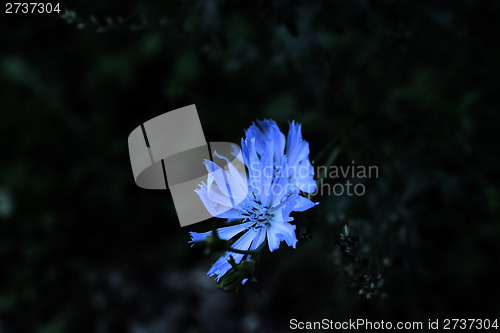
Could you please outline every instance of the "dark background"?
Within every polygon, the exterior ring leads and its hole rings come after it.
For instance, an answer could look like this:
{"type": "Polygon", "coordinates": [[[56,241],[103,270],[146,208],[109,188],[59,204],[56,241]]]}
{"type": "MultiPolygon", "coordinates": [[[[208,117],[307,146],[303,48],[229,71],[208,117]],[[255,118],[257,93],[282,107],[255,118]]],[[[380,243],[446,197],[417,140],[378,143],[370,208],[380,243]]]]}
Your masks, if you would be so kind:
{"type": "Polygon", "coordinates": [[[61,2],[61,14],[3,14],[0,18],[0,332],[287,332],[291,317],[302,321],[358,319],[426,322],[430,318],[498,318],[499,235],[498,144],[500,2],[472,0],[450,1],[211,1],[102,2],[98,1],[61,2]],[[202,248],[188,246],[188,230],[205,231],[218,224],[216,220],[181,229],[168,191],[146,191],[135,186],[128,157],[127,136],[135,127],[161,113],[195,103],[208,141],[238,141],[254,119],[273,118],[285,133],[291,120],[300,121],[315,164],[323,165],[334,149],[339,150],[335,165],[378,165],[380,177],[365,182],[366,193],[363,197],[335,196],[314,197],[322,203],[315,207],[310,239],[300,240],[296,250],[283,247],[277,252],[264,252],[256,274],[262,296],[248,285],[236,293],[224,293],[205,274],[218,255],[206,256],[202,248]],[[333,240],[347,219],[353,232],[360,235],[360,254],[370,259],[370,268],[383,276],[385,299],[365,300],[352,285],[333,240]]]}

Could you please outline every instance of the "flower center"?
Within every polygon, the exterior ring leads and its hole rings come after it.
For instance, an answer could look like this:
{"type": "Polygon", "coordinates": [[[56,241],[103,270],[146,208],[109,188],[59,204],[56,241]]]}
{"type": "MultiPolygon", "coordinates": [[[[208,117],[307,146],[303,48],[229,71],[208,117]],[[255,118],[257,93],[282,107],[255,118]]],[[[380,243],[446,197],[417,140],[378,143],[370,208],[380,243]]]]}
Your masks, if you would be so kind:
{"type": "Polygon", "coordinates": [[[250,204],[246,205],[241,214],[245,217],[242,222],[256,222],[249,228],[258,229],[267,226],[269,223],[269,219],[272,218],[272,214],[269,212],[269,208],[266,206],[262,206],[262,202],[255,200],[250,204]]]}

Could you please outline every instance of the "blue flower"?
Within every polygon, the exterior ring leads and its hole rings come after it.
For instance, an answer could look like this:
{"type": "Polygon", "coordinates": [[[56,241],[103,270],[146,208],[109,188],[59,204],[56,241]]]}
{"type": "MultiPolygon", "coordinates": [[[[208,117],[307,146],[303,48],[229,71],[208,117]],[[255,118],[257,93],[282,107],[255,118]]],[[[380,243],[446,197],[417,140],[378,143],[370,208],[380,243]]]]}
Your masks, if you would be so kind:
{"type": "MultiPolygon", "coordinates": [[[[212,216],[234,220],[242,220],[237,224],[217,229],[218,238],[228,240],[238,237],[230,247],[238,250],[246,251],[259,249],[266,241],[271,252],[278,249],[282,241],[295,249],[297,241],[294,225],[290,224],[293,219],[289,214],[293,211],[304,211],[316,205],[311,201],[295,192],[289,190],[291,177],[289,173],[288,156],[281,154],[285,147],[284,136],[279,130],[274,122],[267,122],[261,127],[268,136],[264,135],[242,139],[242,159],[248,170],[248,175],[240,173],[228,159],[214,152],[214,156],[227,161],[227,169],[222,168],[215,163],[207,160],[204,163],[209,173],[207,183],[202,183],[196,192],[212,216]]],[[[245,257],[250,255],[228,251],[209,269],[208,276],[216,275],[217,281],[232,268],[228,261],[230,254],[238,264],[245,257]]],[[[209,231],[204,233],[191,232],[191,243],[204,240],[213,233],[209,231]]],[[[291,150],[294,163],[301,163],[304,155],[302,146],[297,151],[291,150]]],[[[295,132],[290,137],[296,146],[302,144],[299,125],[299,137],[295,132]]],[[[257,134],[256,129],[252,129],[257,134]]]]}
{"type": "Polygon", "coordinates": [[[289,191],[293,193],[303,192],[308,193],[313,193],[316,189],[316,183],[314,180],[314,171],[309,159],[309,146],[308,142],[302,139],[301,129],[301,125],[291,121],[287,141],[277,125],[273,120],[263,120],[253,124],[246,131],[246,138],[256,138],[256,149],[259,154],[263,154],[264,144],[265,140],[273,142],[273,159],[275,168],[281,164],[282,159],[286,156],[288,160],[289,191]]]}

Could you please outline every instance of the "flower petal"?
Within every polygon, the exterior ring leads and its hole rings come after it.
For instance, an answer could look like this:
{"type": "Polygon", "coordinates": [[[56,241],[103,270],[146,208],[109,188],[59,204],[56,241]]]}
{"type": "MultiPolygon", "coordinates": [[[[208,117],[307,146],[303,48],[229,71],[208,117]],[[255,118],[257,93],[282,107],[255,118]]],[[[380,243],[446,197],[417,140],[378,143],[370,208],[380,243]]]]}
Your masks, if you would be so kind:
{"type": "Polygon", "coordinates": [[[278,223],[274,223],[271,228],[272,230],[276,235],[276,236],[280,241],[285,240],[288,246],[295,248],[298,241],[297,236],[296,238],[295,232],[296,226],[285,222],[280,223],[279,221],[278,223]]]}
{"type": "Polygon", "coordinates": [[[213,216],[218,216],[232,209],[229,199],[225,200],[221,200],[223,203],[212,200],[215,198],[220,196],[217,195],[221,192],[217,189],[213,188],[208,196],[208,190],[206,184],[202,182],[202,184],[200,184],[200,188],[194,191],[198,194],[208,212],[213,216]]]}
{"type": "Polygon", "coordinates": [[[272,252],[277,249],[279,248],[280,242],[281,241],[279,238],[272,229],[273,228],[268,227],[267,229],[266,227],[267,235],[267,240],[269,248],[270,251],[272,252]]]}
{"type": "Polygon", "coordinates": [[[272,142],[266,141],[265,144],[265,149],[260,159],[260,178],[261,176],[260,184],[259,199],[264,206],[269,206],[272,197],[271,188],[273,182],[274,170],[273,155],[272,146],[272,142]]]}
{"type": "Polygon", "coordinates": [[[285,153],[288,157],[289,165],[293,166],[299,163],[303,160],[308,157],[309,153],[309,144],[302,139],[301,128],[301,124],[295,123],[293,120],[290,124],[287,141],[285,153]]]}
{"type": "MultiPolygon", "coordinates": [[[[224,240],[228,240],[245,230],[253,224],[253,222],[245,222],[247,223],[238,224],[226,227],[218,228],[217,230],[217,234],[219,238],[224,240]]],[[[203,233],[189,232],[192,238],[191,242],[202,241],[208,236],[212,234],[212,230],[208,232],[203,233]]]]}
{"type": "Polygon", "coordinates": [[[251,138],[247,139],[242,139],[242,152],[244,163],[248,169],[249,181],[248,180],[249,191],[261,188],[260,187],[260,161],[257,154],[255,147],[255,138],[251,138]]]}
{"type": "Polygon", "coordinates": [[[258,228],[257,234],[254,238],[250,247],[250,250],[254,250],[258,248],[264,242],[266,235],[266,228],[260,228],[259,230],[258,228]]]}
{"type": "MultiPolygon", "coordinates": [[[[232,268],[228,261],[230,256],[234,256],[233,257],[236,263],[240,263],[245,254],[230,252],[228,251],[212,266],[208,273],[209,276],[217,275],[216,281],[218,280],[226,273],[232,268]]],[[[234,248],[240,250],[247,251],[249,248],[256,234],[255,230],[251,229],[241,236],[232,246],[234,248]]]]}
{"type": "Polygon", "coordinates": [[[233,197],[234,201],[236,205],[242,201],[247,197],[248,191],[248,187],[246,178],[246,174],[241,174],[229,159],[221,155],[214,151],[213,156],[217,157],[226,161],[229,171],[224,170],[225,176],[224,180],[227,180],[227,185],[229,185],[230,191],[233,197]]]}
{"type": "Polygon", "coordinates": [[[294,195],[296,202],[292,209],[294,211],[304,211],[309,209],[319,204],[320,203],[315,203],[305,197],[298,195],[294,195]]]}

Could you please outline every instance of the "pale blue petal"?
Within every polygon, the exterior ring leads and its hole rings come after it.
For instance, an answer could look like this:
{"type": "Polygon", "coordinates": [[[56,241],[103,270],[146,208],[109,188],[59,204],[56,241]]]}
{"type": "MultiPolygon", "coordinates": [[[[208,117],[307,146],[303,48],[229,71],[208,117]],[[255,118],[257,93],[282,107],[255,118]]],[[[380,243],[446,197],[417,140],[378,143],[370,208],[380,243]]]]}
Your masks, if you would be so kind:
{"type": "Polygon", "coordinates": [[[207,189],[206,194],[207,198],[216,204],[218,204],[228,208],[228,209],[233,207],[233,203],[230,196],[223,193],[222,194],[222,189],[225,185],[220,186],[217,184],[218,185],[213,185],[209,191],[207,186],[207,189]]]}
{"type": "Polygon", "coordinates": [[[257,234],[254,238],[250,247],[250,250],[254,250],[258,248],[264,242],[266,235],[266,228],[260,228],[259,230],[258,228],[257,234]]]}
{"type": "Polygon", "coordinates": [[[280,242],[281,241],[277,236],[272,230],[273,229],[268,227],[267,230],[267,240],[269,248],[270,251],[272,252],[277,249],[279,248],[280,242]]]}
{"type": "Polygon", "coordinates": [[[245,222],[247,223],[237,224],[232,226],[224,227],[217,229],[217,231],[219,238],[226,240],[230,239],[236,235],[250,227],[252,224],[252,222],[245,222]]]}
{"type": "Polygon", "coordinates": [[[217,157],[226,161],[229,172],[224,170],[225,181],[227,178],[227,182],[229,186],[230,192],[236,204],[240,202],[247,196],[248,192],[248,187],[246,179],[246,174],[241,174],[237,169],[231,162],[230,160],[214,151],[213,156],[217,157]]]}
{"type": "Polygon", "coordinates": [[[308,158],[310,152],[309,147],[309,143],[305,141],[300,141],[294,149],[295,155],[295,159],[294,161],[290,161],[290,163],[297,164],[298,164],[308,158]]]}
{"type": "MultiPolygon", "coordinates": [[[[231,254],[234,259],[236,263],[240,263],[245,254],[241,254],[227,251],[225,255],[218,260],[212,267],[207,274],[210,276],[216,275],[219,277],[215,278],[218,280],[232,268],[228,261],[231,254]]],[[[257,233],[252,229],[251,229],[240,237],[232,246],[233,248],[246,251],[248,250],[253,240],[257,233]]]]}
{"type": "Polygon", "coordinates": [[[232,253],[226,252],[226,254],[218,259],[207,273],[210,276],[217,275],[216,279],[217,281],[232,268],[231,264],[228,261],[231,255],[233,257],[236,263],[242,262],[241,261],[244,255],[242,254],[232,253]]]}
{"type": "Polygon", "coordinates": [[[296,202],[292,210],[295,211],[304,211],[309,209],[315,206],[320,203],[315,203],[305,197],[297,195],[295,195],[295,198],[296,202]]]}
{"type": "Polygon", "coordinates": [[[283,219],[286,221],[290,221],[294,219],[287,219],[288,216],[291,212],[297,201],[296,198],[299,196],[296,194],[294,194],[288,197],[279,204],[273,207],[272,210],[277,212],[282,211],[283,219]]]}
{"type": "Polygon", "coordinates": [[[302,140],[301,129],[301,125],[292,121],[290,125],[285,153],[288,157],[289,166],[293,166],[299,163],[303,160],[307,158],[309,154],[309,145],[306,141],[302,140]]]}
{"type": "Polygon", "coordinates": [[[205,240],[207,236],[208,236],[213,232],[209,231],[211,232],[200,233],[194,232],[190,232],[191,240],[188,242],[192,244],[191,246],[193,246],[195,242],[203,241],[205,240]]]}
{"type": "Polygon", "coordinates": [[[271,120],[265,120],[261,121],[257,121],[262,130],[263,135],[265,136],[267,140],[273,142],[273,148],[274,152],[275,162],[280,163],[283,156],[286,141],[285,136],[279,129],[275,121],[271,120]]]}
{"type": "Polygon", "coordinates": [[[273,159],[275,163],[280,163],[283,156],[286,141],[285,136],[279,129],[275,121],[271,120],[265,120],[261,121],[257,121],[257,126],[255,123],[251,125],[249,129],[245,131],[245,133],[247,138],[256,138],[256,148],[258,153],[262,156],[265,150],[264,141],[272,142],[273,146],[273,159]]]}
{"type": "Polygon", "coordinates": [[[257,235],[257,231],[254,229],[250,229],[247,233],[243,234],[235,243],[233,243],[231,247],[235,249],[246,251],[249,249],[252,242],[257,235]]]}
{"type": "Polygon", "coordinates": [[[254,138],[250,139],[245,139],[247,140],[242,139],[242,152],[245,164],[248,170],[249,178],[248,186],[251,188],[249,190],[260,189],[260,161],[257,154],[255,147],[255,139],[254,138]]]}
{"type": "MultiPolygon", "coordinates": [[[[228,240],[245,230],[253,224],[253,221],[244,223],[217,229],[217,234],[219,238],[224,240],[228,240]]],[[[212,231],[201,233],[194,232],[190,232],[191,238],[190,244],[199,241],[204,241],[208,236],[212,235],[212,231]]]]}
{"type": "Polygon", "coordinates": [[[291,192],[294,187],[289,184],[288,175],[288,167],[286,155],[282,161],[281,165],[278,166],[275,178],[273,181],[272,192],[271,190],[272,196],[270,206],[273,207],[277,205],[282,202],[284,197],[291,192]]]}
{"type": "Polygon", "coordinates": [[[272,224],[271,230],[276,234],[276,236],[280,241],[285,240],[288,246],[295,248],[298,241],[297,236],[296,238],[295,232],[296,226],[285,222],[281,223],[276,223],[272,224]]]}
{"type": "Polygon", "coordinates": [[[260,162],[260,177],[261,175],[259,198],[263,206],[269,206],[270,204],[272,194],[271,191],[271,186],[273,182],[274,170],[272,143],[267,141],[265,143],[265,149],[261,157],[260,162]]]}
{"type": "MultiPolygon", "coordinates": [[[[222,205],[219,203],[213,201],[211,197],[207,194],[208,189],[206,184],[202,182],[202,184],[200,184],[200,188],[195,190],[195,191],[202,201],[208,212],[213,216],[218,216],[218,215],[231,209],[231,206],[222,205]]],[[[214,190],[212,188],[211,194],[213,194],[214,190]]]]}
{"type": "Polygon", "coordinates": [[[212,184],[214,180],[221,191],[225,196],[229,195],[228,191],[225,185],[226,183],[224,179],[223,169],[212,161],[208,160],[206,160],[203,162],[208,172],[207,188],[207,192],[210,193],[212,184]]]}
{"type": "Polygon", "coordinates": [[[213,216],[219,218],[236,219],[242,219],[241,213],[239,209],[235,209],[231,208],[225,211],[221,212],[216,215],[213,216]]]}
{"type": "Polygon", "coordinates": [[[297,145],[302,141],[302,138],[300,129],[301,125],[297,124],[293,121],[290,124],[287,140],[285,153],[288,157],[290,164],[292,164],[292,161],[295,161],[296,153],[295,148],[296,150],[297,145]]]}
{"type": "Polygon", "coordinates": [[[264,137],[262,133],[258,127],[254,124],[252,124],[249,129],[245,131],[246,140],[247,139],[253,139],[255,140],[256,150],[260,155],[264,149],[264,137]]]}

